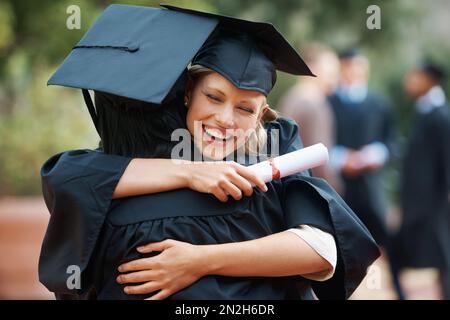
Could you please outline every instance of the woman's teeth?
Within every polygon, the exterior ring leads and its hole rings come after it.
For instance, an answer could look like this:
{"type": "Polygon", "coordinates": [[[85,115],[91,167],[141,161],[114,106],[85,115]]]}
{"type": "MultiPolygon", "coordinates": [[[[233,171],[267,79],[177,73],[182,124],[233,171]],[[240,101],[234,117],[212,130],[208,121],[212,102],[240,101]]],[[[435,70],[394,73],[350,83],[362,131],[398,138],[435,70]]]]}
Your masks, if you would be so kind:
{"type": "Polygon", "coordinates": [[[214,139],[224,140],[228,140],[232,138],[233,138],[233,134],[225,135],[221,132],[218,130],[209,128],[205,126],[204,125],[204,129],[205,133],[214,139]]]}

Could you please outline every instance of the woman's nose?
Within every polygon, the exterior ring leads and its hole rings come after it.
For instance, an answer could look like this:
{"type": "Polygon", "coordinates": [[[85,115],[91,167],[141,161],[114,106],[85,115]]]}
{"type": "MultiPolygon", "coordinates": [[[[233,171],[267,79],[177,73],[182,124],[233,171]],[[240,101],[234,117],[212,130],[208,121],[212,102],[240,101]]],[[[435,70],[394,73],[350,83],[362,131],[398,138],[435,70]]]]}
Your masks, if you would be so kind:
{"type": "Polygon", "coordinates": [[[230,128],[234,126],[234,117],[233,108],[229,107],[225,107],[221,109],[223,110],[218,111],[215,115],[215,119],[219,125],[220,125],[225,128],[230,128]]]}

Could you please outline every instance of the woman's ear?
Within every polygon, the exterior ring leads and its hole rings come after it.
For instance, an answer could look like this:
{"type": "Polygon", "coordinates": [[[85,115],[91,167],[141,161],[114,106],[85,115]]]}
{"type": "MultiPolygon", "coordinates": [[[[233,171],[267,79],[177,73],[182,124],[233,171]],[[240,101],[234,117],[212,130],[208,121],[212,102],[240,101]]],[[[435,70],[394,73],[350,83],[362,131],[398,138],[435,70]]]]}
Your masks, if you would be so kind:
{"type": "Polygon", "coordinates": [[[262,121],[261,120],[269,109],[270,108],[268,104],[266,102],[262,107],[258,117],[258,121],[262,121]]]}

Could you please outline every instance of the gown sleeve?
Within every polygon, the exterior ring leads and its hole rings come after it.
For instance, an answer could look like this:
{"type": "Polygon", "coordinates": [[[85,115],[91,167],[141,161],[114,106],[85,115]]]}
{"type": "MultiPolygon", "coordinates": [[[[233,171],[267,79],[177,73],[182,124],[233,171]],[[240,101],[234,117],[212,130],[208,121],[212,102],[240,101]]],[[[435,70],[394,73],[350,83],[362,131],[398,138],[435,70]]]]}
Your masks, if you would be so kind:
{"type": "Polygon", "coordinates": [[[87,150],[76,150],[57,154],[46,161],[41,170],[42,187],[45,202],[51,216],[43,242],[39,262],[39,280],[51,291],[61,295],[78,297],[88,294],[90,287],[90,276],[84,272],[92,256],[111,201],[112,195],[119,180],[131,160],[130,158],[107,155],[99,151],[87,150]],[[80,271],[81,279],[81,288],[68,289],[67,281],[71,274],[68,270],[69,266],[73,266],[80,271]]]}
{"type": "Polygon", "coordinates": [[[435,127],[435,131],[438,135],[437,140],[439,139],[440,141],[439,155],[438,156],[441,160],[442,169],[444,182],[443,181],[444,186],[443,187],[448,197],[448,202],[449,215],[450,213],[450,113],[447,108],[447,112],[443,112],[438,119],[438,123],[435,127]]]}
{"type": "Polygon", "coordinates": [[[328,262],[331,266],[331,270],[326,270],[318,272],[307,274],[301,275],[305,278],[318,281],[324,281],[330,279],[334,274],[336,268],[337,258],[337,253],[336,244],[333,236],[332,235],[321,230],[307,225],[301,225],[296,228],[292,228],[287,230],[295,234],[304,241],[318,254],[328,262]]]}
{"type": "MultiPolygon", "coordinates": [[[[377,244],[368,230],[356,215],[330,185],[325,180],[309,176],[309,172],[303,172],[298,174],[289,176],[281,179],[279,190],[286,228],[294,228],[300,225],[308,225],[319,229],[333,235],[336,243],[338,255],[337,264],[334,276],[330,279],[322,282],[312,281],[312,286],[319,299],[345,299],[349,297],[365,277],[367,269],[380,254],[377,244]]],[[[281,154],[301,148],[301,143],[298,133],[298,126],[292,121],[281,118],[277,123],[280,133],[280,150],[281,154]]]]}

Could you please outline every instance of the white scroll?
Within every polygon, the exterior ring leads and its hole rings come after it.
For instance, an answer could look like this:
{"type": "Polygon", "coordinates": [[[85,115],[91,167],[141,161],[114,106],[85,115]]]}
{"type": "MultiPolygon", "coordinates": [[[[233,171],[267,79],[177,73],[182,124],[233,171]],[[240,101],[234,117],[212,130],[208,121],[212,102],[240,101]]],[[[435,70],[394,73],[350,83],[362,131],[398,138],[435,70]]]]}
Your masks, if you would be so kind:
{"type": "Polygon", "coordinates": [[[263,179],[266,183],[276,179],[282,178],[299,172],[317,167],[326,164],[329,159],[328,150],[323,144],[319,143],[314,145],[295,151],[255,164],[247,167],[252,170],[263,179]]]}

